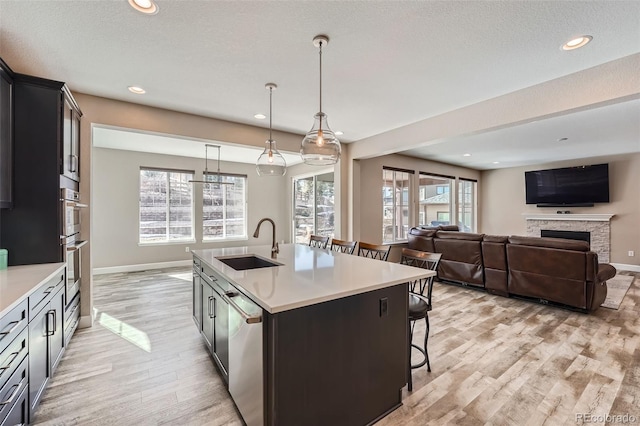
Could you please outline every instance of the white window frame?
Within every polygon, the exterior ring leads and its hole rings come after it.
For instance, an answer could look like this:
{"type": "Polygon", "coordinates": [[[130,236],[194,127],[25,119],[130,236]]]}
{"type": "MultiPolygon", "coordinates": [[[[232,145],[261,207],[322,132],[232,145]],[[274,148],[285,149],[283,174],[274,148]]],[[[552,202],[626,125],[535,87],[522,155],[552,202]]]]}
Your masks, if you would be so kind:
{"type": "Polygon", "coordinates": [[[183,238],[170,238],[170,232],[171,225],[170,218],[170,193],[171,189],[169,179],[169,173],[177,173],[190,175],[189,179],[193,179],[196,171],[190,170],[186,170],[141,166],[139,170],[138,193],[138,245],[143,246],[160,245],[181,244],[195,242],[195,238],[194,203],[195,199],[193,189],[191,189],[191,235],[183,238]],[[141,218],[142,208],[140,202],[142,180],[141,175],[144,170],[153,171],[166,173],[167,190],[166,211],[166,232],[164,240],[146,241],[142,241],[141,224],[141,218]]]}
{"type": "MultiPolygon", "coordinates": [[[[391,167],[383,167],[383,177],[382,181],[383,185],[381,189],[384,191],[384,171],[390,171],[394,173],[393,181],[395,187],[396,177],[396,173],[405,173],[408,175],[407,202],[406,201],[407,214],[406,218],[407,232],[411,226],[412,220],[412,206],[415,171],[411,170],[400,169],[391,167]]],[[[384,192],[383,195],[383,216],[382,239],[383,243],[394,243],[407,241],[407,238],[401,238],[398,234],[398,219],[396,212],[400,206],[401,210],[406,205],[402,204],[398,207],[394,191],[392,198],[392,220],[391,239],[385,238],[387,234],[385,231],[384,220],[384,212],[386,207],[384,203],[384,192]]]]}
{"type": "Polygon", "coordinates": [[[419,197],[417,201],[418,207],[417,207],[421,214],[419,216],[418,226],[429,226],[429,224],[425,223],[428,218],[422,212],[420,201],[426,198],[426,191],[421,190],[426,187],[420,185],[420,181],[421,177],[432,178],[436,179],[449,180],[449,184],[436,184],[436,195],[441,195],[445,193],[449,193],[449,222],[452,226],[456,216],[456,202],[455,191],[456,179],[454,176],[450,176],[420,171],[417,176],[419,189],[419,197]],[[447,189],[441,193],[437,193],[439,188],[447,189]]]}
{"type": "Polygon", "coordinates": [[[457,220],[460,227],[460,231],[473,232],[477,232],[478,199],[478,182],[476,179],[458,178],[457,181],[457,201],[458,205],[457,210],[457,220]],[[468,183],[472,184],[471,201],[470,199],[471,211],[471,220],[469,226],[470,229],[465,229],[464,226],[468,226],[463,221],[462,209],[464,209],[466,204],[461,198],[465,197],[462,188],[462,183],[468,183]]]}
{"type": "MultiPolygon", "coordinates": [[[[243,174],[221,173],[219,175],[222,182],[226,177],[241,178],[244,180],[243,189],[243,222],[244,224],[243,235],[227,236],[226,199],[226,191],[222,191],[223,197],[222,211],[223,215],[222,223],[223,235],[222,237],[205,237],[204,200],[204,193],[205,187],[209,184],[202,184],[201,194],[202,198],[202,221],[201,225],[202,235],[202,242],[205,243],[229,241],[248,240],[248,204],[247,200],[248,188],[248,176],[243,174]]],[[[218,178],[218,173],[208,173],[206,176],[203,172],[203,180],[209,180],[216,181],[218,178]]]]}

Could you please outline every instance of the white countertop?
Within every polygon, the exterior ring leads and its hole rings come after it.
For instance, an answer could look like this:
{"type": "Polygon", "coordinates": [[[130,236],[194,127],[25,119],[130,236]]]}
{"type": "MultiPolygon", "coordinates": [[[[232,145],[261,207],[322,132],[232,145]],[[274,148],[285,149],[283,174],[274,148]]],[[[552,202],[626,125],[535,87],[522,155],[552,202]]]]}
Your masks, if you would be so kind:
{"type": "Polygon", "coordinates": [[[333,252],[328,249],[313,248],[300,244],[282,244],[277,259],[270,259],[271,246],[259,246],[198,250],[193,250],[192,253],[210,266],[237,287],[269,313],[276,313],[362,293],[418,279],[435,275],[433,271],[346,254],[333,252]],[[237,271],[219,261],[216,257],[251,254],[280,263],[282,266],[237,271]]]}
{"type": "Polygon", "coordinates": [[[48,280],[58,273],[65,267],[66,263],[49,263],[47,264],[41,264],[12,266],[0,271],[0,317],[5,314],[27,297],[38,287],[44,282],[48,280]]]}

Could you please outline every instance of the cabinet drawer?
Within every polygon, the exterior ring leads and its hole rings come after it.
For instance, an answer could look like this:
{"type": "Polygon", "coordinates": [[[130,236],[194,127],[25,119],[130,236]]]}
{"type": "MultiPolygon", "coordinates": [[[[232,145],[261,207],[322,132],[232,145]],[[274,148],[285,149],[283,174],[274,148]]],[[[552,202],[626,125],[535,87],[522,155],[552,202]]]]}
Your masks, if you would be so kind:
{"type": "Polygon", "coordinates": [[[26,299],[0,319],[0,352],[2,352],[26,326],[28,322],[27,318],[28,300],[26,299]]]}
{"type": "Polygon", "coordinates": [[[202,271],[201,275],[205,281],[213,286],[219,293],[223,294],[229,291],[233,291],[234,289],[221,275],[208,266],[203,264],[202,267],[202,271]]]}
{"type": "Polygon", "coordinates": [[[0,391],[0,419],[2,419],[3,423],[11,411],[18,398],[28,386],[28,357],[23,360],[10,378],[0,391]]]}
{"type": "Polygon", "coordinates": [[[0,355],[0,387],[3,386],[16,369],[20,363],[28,353],[28,329],[25,328],[0,355]]]}
{"type": "Polygon", "coordinates": [[[77,327],[79,323],[80,313],[80,297],[77,297],[72,303],[69,307],[65,313],[64,337],[65,347],[66,347],[77,327]]]}
{"type": "Polygon", "coordinates": [[[53,296],[65,283],[65,270],[63,270],[37,289],[29,298],[29,321],[44,307],[45,307],[53,296]]]}
{"type": "Polygon", "coordinates": [[[27,399],[28,395],[26,388],[22,393],[17,399],[7,416],[2,422],[0,426],[22,426],[28,424],[28,403],[27,399]]]}

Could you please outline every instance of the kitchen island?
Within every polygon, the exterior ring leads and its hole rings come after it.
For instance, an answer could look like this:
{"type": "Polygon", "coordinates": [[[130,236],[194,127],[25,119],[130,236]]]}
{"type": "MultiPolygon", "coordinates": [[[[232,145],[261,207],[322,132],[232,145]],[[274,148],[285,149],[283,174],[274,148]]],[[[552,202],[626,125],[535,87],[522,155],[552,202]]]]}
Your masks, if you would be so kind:
{"type": "Polygon", "coordinates": [[[277,259],[270,259],[271,246],[259,246],[201,250],[194,250],[193,312],[194,320],[223,377],[228,383],[229,391],[247,425],[360,425],[371,424],[401,405],[401,390],[407,382],[408,340],[407,318],[409,281],[434,275],[431,271],[295,244],[281,245],[277,259]]]}

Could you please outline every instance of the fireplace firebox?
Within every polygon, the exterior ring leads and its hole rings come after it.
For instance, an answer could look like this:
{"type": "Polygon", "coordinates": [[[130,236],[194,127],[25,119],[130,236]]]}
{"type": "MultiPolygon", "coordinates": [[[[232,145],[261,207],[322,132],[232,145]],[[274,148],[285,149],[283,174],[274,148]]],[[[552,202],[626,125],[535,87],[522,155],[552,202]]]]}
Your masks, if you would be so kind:
{"type": "Polygon", "coordinates": [[[578,240],[585,241],[590,244],[591,243],[590,238],[590,232],[576,231],[549,230],[541,230],[541,237],[558,238],[578,240]]]}

